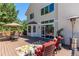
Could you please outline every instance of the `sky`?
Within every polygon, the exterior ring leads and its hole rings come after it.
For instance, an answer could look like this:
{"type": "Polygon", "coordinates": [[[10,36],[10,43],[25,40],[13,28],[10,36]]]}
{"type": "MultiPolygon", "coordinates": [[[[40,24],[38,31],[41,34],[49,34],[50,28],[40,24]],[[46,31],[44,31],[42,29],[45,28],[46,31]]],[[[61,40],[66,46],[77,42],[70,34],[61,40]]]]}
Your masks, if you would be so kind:
{"type": "Polygon", "coordinates": [[[29,4],[27,3],[16,3],[15,6],[16,6],[16,10],[19,10],[18,18],[21,20],[24,20],[28,18],[26,16],[25,13],[27,10],[29,6],[29,4]]]}

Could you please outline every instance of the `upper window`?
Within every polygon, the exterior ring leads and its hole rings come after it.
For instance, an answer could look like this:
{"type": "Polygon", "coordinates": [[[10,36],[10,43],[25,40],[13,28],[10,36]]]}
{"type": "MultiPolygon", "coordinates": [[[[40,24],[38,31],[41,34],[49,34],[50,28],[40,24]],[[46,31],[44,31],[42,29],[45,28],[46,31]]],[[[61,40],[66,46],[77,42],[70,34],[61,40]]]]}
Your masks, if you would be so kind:
{"type": "Polygon", "coordinates": [[[42,8],[41,11],[41,15],[44,15],[44,8],[42,8]]]}
{"type": "Polygon", "coordinates": [[[46,6],[45,9],[45,14],[49,13],[48,12],[48,6],[46,6]]]}
{"type": "Polygon", "coordinates": [[[53,11],[54,9],[54,3],[51,4],[41,9],[41,15],[43,15],[53,11]]]}
{"type": "Polygon", "coordinates": [[[54,3],[53,3],[49,5],[49,12],[52,12],[54,9],[54,3]]]}
{"type": "Polygon", "coordinates": [[[33,19],[34,17],[34,13],[30,14],[30,19],[33,19]]]}
{"type": "Polygon", "coordinates": [[[53,18],[52,20],[49,20],[49,24],[50,23],[54,22],[53,18]]]}

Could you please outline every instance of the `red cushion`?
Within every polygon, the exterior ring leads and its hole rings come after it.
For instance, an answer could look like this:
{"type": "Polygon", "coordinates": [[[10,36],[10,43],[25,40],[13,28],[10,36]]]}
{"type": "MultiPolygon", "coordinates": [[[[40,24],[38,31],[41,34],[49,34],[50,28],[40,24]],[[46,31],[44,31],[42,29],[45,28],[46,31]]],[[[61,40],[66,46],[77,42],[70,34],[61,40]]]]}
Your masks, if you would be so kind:
{"type": "Polygon", "coordinates": [[[47,47],[55,43],[52,41],[48,41],[50,42],[46,42],[42,45],[45,47],[47,47]]]}
{"type": "Polygon", "coordinates": [[[35,50],[35,54],[38,56],[42,56],[43,50],[43,46],[41,45],[42,46],[37,46],[35,50]]]}

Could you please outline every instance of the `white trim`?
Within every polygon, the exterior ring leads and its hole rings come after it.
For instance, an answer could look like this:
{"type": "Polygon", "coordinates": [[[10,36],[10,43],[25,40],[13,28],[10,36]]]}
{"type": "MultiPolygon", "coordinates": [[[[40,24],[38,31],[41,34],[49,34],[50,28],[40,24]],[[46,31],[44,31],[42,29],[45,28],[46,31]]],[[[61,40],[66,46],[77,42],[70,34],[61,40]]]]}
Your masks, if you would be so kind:
{"type": "Polygon", "coordinates": [[[54,26],[54,22],[52,23],[40,24],[41,25],[49,25],[53,24],[54,26]]]}

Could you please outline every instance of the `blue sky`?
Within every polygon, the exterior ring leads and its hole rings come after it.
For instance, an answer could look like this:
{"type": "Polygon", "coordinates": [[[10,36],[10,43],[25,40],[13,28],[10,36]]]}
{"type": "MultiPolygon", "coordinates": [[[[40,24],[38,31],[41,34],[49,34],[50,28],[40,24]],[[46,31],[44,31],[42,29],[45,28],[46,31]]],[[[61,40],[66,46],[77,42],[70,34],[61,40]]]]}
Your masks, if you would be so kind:
{"type": "Polygon", "coordinates": [[[29,4],[27,3],[16,3],[15,6],[16,6],[16,10],[19,10],[18,18],[21,20],[23,20],[27,19],[25,15],[25,13],[27,10],[29,6],[29,4]]]}

